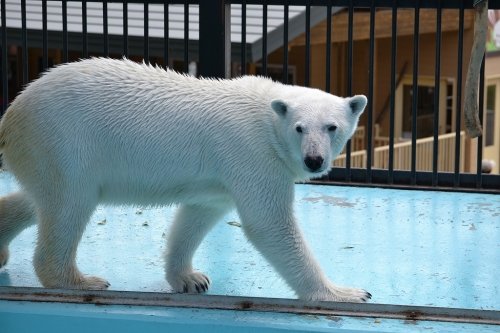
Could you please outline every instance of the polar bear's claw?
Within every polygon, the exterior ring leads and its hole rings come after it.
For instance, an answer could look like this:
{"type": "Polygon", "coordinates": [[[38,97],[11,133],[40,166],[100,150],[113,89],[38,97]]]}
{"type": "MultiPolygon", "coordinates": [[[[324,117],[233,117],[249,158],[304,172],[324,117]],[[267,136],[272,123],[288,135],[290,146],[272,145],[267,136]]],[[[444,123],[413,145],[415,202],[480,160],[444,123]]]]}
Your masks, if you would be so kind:
{"type": "Polygon", "coordinates": [[[372,294],[364,290],[363,290],[365,293],[365,295],[360,299],[364,302],[366,302],[372,298],[372,294]]]}
{"type": "Polygon", "coordinates": [[[196,289],[198,293],[206,292],[208,288],[209,287],[205,284],[207,283],[202,283],[204,284],[195,284],[196,289]]]}

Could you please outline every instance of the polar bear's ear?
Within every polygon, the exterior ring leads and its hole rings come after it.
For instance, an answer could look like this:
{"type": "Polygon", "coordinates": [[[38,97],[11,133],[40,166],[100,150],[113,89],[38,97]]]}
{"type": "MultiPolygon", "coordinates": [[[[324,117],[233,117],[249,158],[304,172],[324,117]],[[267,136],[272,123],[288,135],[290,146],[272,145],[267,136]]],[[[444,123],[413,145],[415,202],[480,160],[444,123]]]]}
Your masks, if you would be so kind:
{"type": "Polygon", "coordinates": [[[359,116],[364,110],[367,104],[367,98],[363,95],[356,95],[350,98],[349,99],[349,105],[352,111],[353,115],[359,116]]]}
{"type": "Polygon", "coordinates": [[[285,116],[287,112],[288,107],[286,103],[283,101],[278,99],[272,101],[271,104],[272,109],[279,115],[281,116],[285,116]]]}

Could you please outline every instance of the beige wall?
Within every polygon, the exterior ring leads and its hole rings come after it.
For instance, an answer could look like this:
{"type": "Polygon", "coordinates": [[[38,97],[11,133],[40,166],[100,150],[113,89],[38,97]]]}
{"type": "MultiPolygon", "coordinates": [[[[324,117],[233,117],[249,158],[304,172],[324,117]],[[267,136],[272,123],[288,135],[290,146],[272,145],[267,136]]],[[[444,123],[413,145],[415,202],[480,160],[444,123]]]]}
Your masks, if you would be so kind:
{"type": "Polygon", "coordinates": [[[485,75],[486,79],[493,77],[500,77],[500,54],[491,54],[493,55],[488,55],[485,62],[485,75]]]}
{"type": "MultiPolygon", "coordinates": [[[[391,63],[391,39],[386,38],[377,40],[377,48],[376,69],[377,73],[375,93],[375,115],[384,112],[380,122],[382,133],[388,133],[389,127],[389,111],[383,111],[385,105],[386,107],[390,91],[391,63]]],[[[442,34],[441,49],[441,55],[440,74],[443,79],[448,78],[457,83],[458,51],[458,37],[456,32],[448,32],[442,34]]],[[[436,46],[434,33],[433,34],[421,35],[419,43],[419,62],[418,66],[419,75],[425,77],[434,77],[435,73],[435,48],[436,46]]],[[[397,48],[397,57],[396,72],[398,77],[401,73],[405,63],[407,63],[406,69],[404,74],[412,77],[413,69],[413,36],[405,36],[398,39],[397,48]]],[[[473,31],[465,31],[464,36],[464,47],[462,67],[463,72],[462,91],[464,86],[470,54],[467,50],[471,50],[473,31]]]]}

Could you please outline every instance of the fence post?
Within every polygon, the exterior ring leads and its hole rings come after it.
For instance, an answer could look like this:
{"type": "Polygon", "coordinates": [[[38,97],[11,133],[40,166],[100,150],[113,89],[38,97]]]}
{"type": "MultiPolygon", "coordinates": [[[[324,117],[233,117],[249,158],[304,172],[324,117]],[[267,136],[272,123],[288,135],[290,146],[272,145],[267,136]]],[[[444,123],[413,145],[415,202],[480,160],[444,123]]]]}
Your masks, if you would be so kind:
{"type": "Polygon", "coordinates": [[[200,75],[204,77],[209,77],[228,78],[230,75],[231,45],[230,36],[231,38],[230,25],[230,4],[226,4],[226,0],[202,0],[199,6],[199,49],[200,75]]]}
{"type": "Polygon", "coordinates": [[[1,70],[2,96],[0,108],[0,119],[8,106],[9,99],[8,82],[8,50],[7,41],[6,10],[6,0],[1,0],[1,37],[1,45],[0,49],[1,55],[0,54],[1,64],[1,70]]]}

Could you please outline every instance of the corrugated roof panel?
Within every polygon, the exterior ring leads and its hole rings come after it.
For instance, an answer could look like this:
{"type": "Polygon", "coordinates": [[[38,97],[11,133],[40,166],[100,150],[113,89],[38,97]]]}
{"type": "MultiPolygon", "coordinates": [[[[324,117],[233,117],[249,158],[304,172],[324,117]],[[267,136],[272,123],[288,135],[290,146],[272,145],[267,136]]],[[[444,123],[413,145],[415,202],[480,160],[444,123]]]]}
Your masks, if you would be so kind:
{"type": "MultiPolygon", "coordinates": [[[[247,43],[252,43],[262,38],[263,16],[263,5],[247,5],[246,16],[246,35],[247,43]]],[[[144,32],[144,4],[129,4],[127,13],[128,21],[128,34],[132,36],[142,36],[144,32]]],[[[169,38],[184,39],[184,5],[169,5],[169,38]]],[[[103,3],[88,2],[87,7],[87,32],[92,33],[103,33],[103,3]]],[[[164,33],[163,26],[164,6],[160,4],[150,4],[148,8],[149,14],[149,36],[154,37],[163,37],[164,33]]],[[[108,34],[123,35],[123,3],[108,3],[108,34]]],[[[78,2],[67,2],[68,32],[82,32],[82,4],[78,2]]],[[[42,5],[40,1],[27,0],[26,12],[27,20],[27,28],[32,29],[42,29],[42,5]]],[[[47,26],[50,31],[62,31],[62,7],[61,2],[52,2],[47,2],[47,26]]],[[[21,28],[21,6],[18,0],[6,0],[6,22],[8,27],[21,28]]],[[[267,33],[272,31],[283,24],[284,10],[282,6],[268,5],[267,10],[267,33]]],[[[231,42],[241,42],[241,5],[233,4],[231,8],[231,42]]],[[[189,38],[197,41],[199,34],[199,8],[195,5],[189,5],[189,38]]],[[[289,19],[291,19],[304,11],[304,7],[296,6],[289,6],[289,19]]]]}

